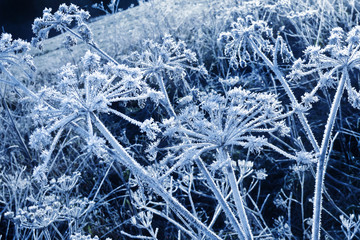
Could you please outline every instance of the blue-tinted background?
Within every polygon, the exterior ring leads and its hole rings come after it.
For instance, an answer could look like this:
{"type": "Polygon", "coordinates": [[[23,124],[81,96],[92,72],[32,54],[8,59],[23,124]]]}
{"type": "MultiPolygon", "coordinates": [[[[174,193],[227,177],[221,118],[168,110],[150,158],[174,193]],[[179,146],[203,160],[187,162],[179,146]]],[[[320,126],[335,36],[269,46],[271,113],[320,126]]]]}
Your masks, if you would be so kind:
{"type": "MultiPolygon", "coordinates": [[[[13,38],[20,38],[30,40],[33,35],[31,28],[33,21],[36,17],[42,17],[42,12],[45,7],[52,8],[53,10],[57,10],[59,5],[62,3],[68,4],[73,3],[90,12],[92,17],[98,16],[104,14],[104,12],[95,9],[91,7],[94,3],[100,3],[102,0],[0,0],[0,32],[5,32],[13,34],[13,38]]],[[[137,5],[138,1],[136,0],[120,0],[119,7],[123,9],[127,8],[132,4],[137,5]]],[[[103,0],[105,7],[111,0],[103,0]]]]}

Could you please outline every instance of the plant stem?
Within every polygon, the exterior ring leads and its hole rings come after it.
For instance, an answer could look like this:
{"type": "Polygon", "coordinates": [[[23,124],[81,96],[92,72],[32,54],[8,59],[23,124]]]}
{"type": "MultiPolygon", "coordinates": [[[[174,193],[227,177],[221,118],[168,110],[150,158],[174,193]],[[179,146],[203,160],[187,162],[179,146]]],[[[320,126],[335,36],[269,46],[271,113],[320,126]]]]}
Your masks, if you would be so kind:
{"type": "Polygon", "coordinates": [[[93,42],[87,42],[83,40],[83,38],[78,34],[68,27],[64,27],[65,30],[73,35],[79,39],[82,40],[87,44],[92,47],[97,51],[104,57],[115,64],[115,65],[119,65],[119,62],[117,61],[101,49],[93,42]]]}
{"type": "Polygon", "coordinates": [[[185,218],[196,228],[201,231],[210,239],[222,240],[212,231],[198,219],[191,214],[190,212],[165,190],[158,180],[150,176],[146,170],[133,158],[129,155],[119,142],[113,136],[96,115],[92,114],[92,117],[95,122],[95,124],[98,129],[107,140],[117,153],[122,164],[126,166],[131,172],[139,177],[143,181],[147,183],[149,187],[150,187],[169,204],[172,209],[179,214],[180,214],[185,218]]]}
{"type": "Polygon", "coordinates": [[[173,224],[177,227],[182,231],[188,235],[193,239],[196,239],[195,235],[182,226],[181,224],[177,222],[173,219],[162,212],[152,208],[148,207],[144,207],[144,209],[145,209],[164,218],[165,219],[169,222],[173,224]]]}
{"type": "Polygon", "coordinates": [[[14,121],[8,106],[6,101],[5,100],[3,96],[1,96],[2,98],[2,104],[4,107],[8,115],[12,125],[18,138],[20,143],[27,158],[28,158],[31,162],[32,158],[28,149],[23,138],[20,133],[20,132],[17,127],[14,121]]]}
{"type": "Polygon", "coordinates": [[[325,129],[321,146],[319,159],[318,159],[316,176],[315,183],[315,187],[314,206],[313,215],[312,236],[312,240],[319,240],[320,238],[321,215],[322,205],[322,195],[324,184],[326,165],[325,161],[330,140],[332,130],[336,119],[337,112],[339,108],[345,85],[345,83],[348,77],[348,72],[346,66],[342,72],[342,76],[333,101],[327,123],[325,129]]]}
{"type": "MultiPolygon", "coordinates": [[[[245,234],[245,238],[243,238],[247,240],[251,240],[253,239],[253,235],[249,224],[244,205],[243,200],[240,193],[236,179],[233,167],[231,162],[229,162],[226,166],[225,168],[228,179],[232,190],[235,203],[242,228],[245,234]]],[[[226,153],[223,149],[219,149],[219,157],[222,158],[221,161],[227,161],[227,157],[226,153]]]]}
{"type": "Polygon", "coordinates": [[[166,89],[162,76],[161,76],[157,74],[156,73],[155,77],[158,83],[162,93],[163,93],[165,97],[164,102],[165,100],[165,106],[168,112],[171,117],[176,117],[176,114],[173,108],[168,95],[166,89]]]}
{"type": "Polygon", "coordinates": [[[8,71],[7,70],[5,67],[1,67],[0,71],[1,71],[7,74],[8,76],[13,82],[11,83],[14,87],[18,87],[28,95],[37,100],[40,98],[34,93],[30,90],[20,81],[13,75],[8,71]]]}
{"type": "MultiPolygon", "coordinates": [[[[282,74],[279,70],[265,55],[257,46],[252,39],[248,39],[252,47],[256,52],[264,61],[268,66],[275,74],[278,79],[281,83],[293,106],[299,106],[299,104],[296,98],[287,82],[282,74]]],[[[304,113],[300,111],[296,111],[297,115],[307,134],[307,136],[313,147],[315,151],[315,152],[319,152],[319,148],[318,144],[309,124],[308,123],[304,113]]]]}
{"type": "Polygon", "coordinates": [[[225,213],[227,217],[231,223],[241,239],[245,239],[245,235],[238,221],[234,215],[226,201],[218,188],[202,160],[199,157],[195,159],[195,161],[202,173],[205,177],[207,181],[207,182],[210,186],[210,188],[213,192],[215,196],[225,213]]]}

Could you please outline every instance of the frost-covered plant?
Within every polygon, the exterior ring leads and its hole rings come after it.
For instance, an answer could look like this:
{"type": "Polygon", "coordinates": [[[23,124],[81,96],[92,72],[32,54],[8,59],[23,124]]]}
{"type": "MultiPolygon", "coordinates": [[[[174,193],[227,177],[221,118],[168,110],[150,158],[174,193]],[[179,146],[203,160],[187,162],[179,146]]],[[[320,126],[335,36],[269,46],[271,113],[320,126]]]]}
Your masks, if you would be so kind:
{"type": "Polygon", "coordinates": [[[64,4],[61,4],[56,12],[52,14],[52,9],[46,8],[43,12],[43,17],[39,18],[36,18],[32,26],[33,33],[37,36],[32,39],[32,45],[42,50],[43,41],[49,37],[49,33],[52,29],[62,33],[67,32],[68,34],[63,42],[66,48],[70,48],[77,43],[76,39],[80,39],[90,46],[109,61],[115,63],[113,64],[118,64],[118,62],[106,53],[99,48],[93,39],[93,34],[86,21],[91,16],[88,12],[81,9],[77,6],[73,4],[68,5],[64,4]],[[76,30],[71,29],[70,26],[75,23],[76,30]]]}
{"type": "MultiPolygon", "coordinates": [[[[80,233],[75,233],[70,236],[70,240],[99,240],[99,237],[95,235],[96,236],[92,237],[89,235],[84,235],[80,233]]],[[[111,240],[111,238],[106,238],[106,240],[111,240]]]]}
{"type": "Polygon", "coordinates": [[[69,230],[74,229],[79,229],[86,214],[92,210],[94,203],[86,198],[81,198],[73,193],[73,189],[78,185],[80,174],[76,172],[71,175],[63,175],[56,179],[54,178],[49,181],[43,172],[45,177],[41,179],[35,175],[29,177],[23,168],[16,175],[6,174],[2,173],[0,180],[4,183],[0,196],[1,201],[6,203],[5,213],[4,216],[8,219],[12,221],[16,228],[15,237],[19,239],[26,238],[27,233],[32,232],[35,239],[52,239],[56,235],[62,236],[58,229],[66,226],[69,230]]]}
{"type": "MultiPolygon", "coordinates": [[[[256,58],[261,59],[272,71],[280,82],[291,102],[293,108],[306,132],[308,138],[316,152],[318,151],[318,145],[311,128],[308,123],[302,107],[296,98],[288,83],[280,69],[280,64],[278,60],[278,55],[280,55],[283,61],[287,62],[293,58],[293,55],[283,38],[279,35],[275,40],[273,37],[270,30],[265,22],[252,21],[254,20],[250,15],[248,18],[250,22],[248,28],[238,24],[233,25],[231,31],[222,33],[219,38],[220,42],[225,45],[225,51],[229,53],[230,61],[239,64],[242,63],[235,59],[245,59],[252,60],[249,58],[242,58],[242,56],[249,49],[255,54],[256,58]],[[249,44],[244,45],[243,49],[239,48],[239,43],[241,47],[244,40],[249,44]],[[263,37],[263,32],[268,33],[263,37]],[[235,34],[239,32],[239,35],[235,34]]],[[[245,21],[241,17],[239,21],[245,21]]]]}
{"type": "Polygon", "coordinates": [[[90,17],[89,13],[81,9],[77,6],[73,4],[67,6],[66,4],[62,4],[57,11],[53,14],[51,13],[52,9],[46,8],[43,12],[43,18],[36,18],[32,27],[33,31],[36,36],[32,41],[32,44],[36,46],[41,48],[43,40],[47,39],[49,35],[50,30],[54,29],[57,31],[72,31],[68,28],[74,21],[78,27],[78,34],[84,41],[89,42],[92,40],[92,34],[90,30],[84,22],[90,17]]]}
{"type": "Polygon", "coordinates": [[[157,75],[162,76],[167,75],[169,79],[173,79],[175,81],[184,80],[186,74],[185,69],[188,68],[193,69],[197,69],[190,65],[197,62],[196,54],[192,50],[188,49],[184,41],[175,41],[175,39],[169,35],[165,35],[162,40],[162,43],[158,43],[151,40],[144,41],[144,48],[142,53],[134,53],[134,60],[137,65],[142,68],[146,77],[150,78],[157,75]]]}
{"type": "Polygon", "coordinates": [[[26,64],[30,69],[35,70],[35,67],[31,56],[28,52],[30,49],[30,44],[20,39],[14,40],[12,39],[12,35],[7,33],[3,33],[1,34],[0,43],[0,64],[2,71],[3,71],[12,65],[19,66],[26,64]]]}
{"type": "Polygon", "coordinates": [[[111,0],[109,4],[107,4],[107,8],[105,7],[103,2],[101,1],[100,3],[96,3],[92,5],[93,8],[98,9],[106,13],[107,14],[114,14],[121,10],[121,8],[119,8],[119,3],[120,5],[121,0],[111,0]]]}
{"type": "Polygon", "coordinates": [[[360,229],[360,223],[359,216],[357,217],[357,221],[355,215],[356,214],[350,214],[350,216],[348,218],[343,215],[340,216],[341,224],[342,224],[341,227],[343,232],[348,240],[353,239],[359,231],[360,229]]]}
{"type": "Polygon", "coordinates": [[[132,69],[124,67],[113,60],[104,67],[99,66],[99,57],[93,54],[88,54],[82,59],[83,67],[78,71],[83,71],[77,82],[74,77],[76,74],[67,66],[60,76],[60,83],[58,87],[53,90],[45,89],[40,92],[41,98],[40,106],[36,108],[36,119],[39,123],[44,124],[46,118],[47,131],[50,133],[62,128],[69,124],[73,126],[83,137],[88,134],[91,136],[93,132],[93,123],[101,133],[115,150],[115,157],[127,167],[137,176],[143,181],[147,182],[171,207],[175,211],[182,215],[209,237],[213,239],[219,238],[175,199],[164,191],[162,185],[146,170],[129,155],[126,151],[108,130],[97,116],[97,114],[103,112],[107,113],[110,112],[134,124],[139,126],[141,131],[146,132],[150,138],[155,138],[155,133],[159,131],[154,121],[150,119],[141,123],[110,107],[111,102],[125,102],[143,100],[150,96],[160,100],[161,94],[154,93],[149,95],[147,85],[141,80],[142,72],[137,68],[132,69]],[[74,97],[70,99],[68,94],[70,94],[74,97]]]}
{"type": "Polygon", "coordinates": [[[39,95],[40,100],[36,105],[34,113],[35,120],[42,125],[47,125],[41,130],[36,130],[30,139],[36,139],[37,143],[32,144],[37,147],[43,146],[37,142],[49,141],[50,133],[63,127],[70,122],[78,122],[81,118],[87,129],[90,135],[88,140],[94,140],[90,118],[92,113],[112,113],[140,127],[143,132],[147,133],[149,137],[154,138],[154,134],[158,131],[155,125],[148,120],[143,123],[129,117],[112,107],[113,103],[124,103],[125,105],[129,102],[134,101],[142,102],[148,98],[152,98],[156,101],[161,98],[161,94],[151,89],[142,79],[142,73],[140,69],[127,67],[123,65],[118,65],[110,64],[104,65],[100,63],[100,57],[88,51],[81,61],[81,66],[77,67],[69,64],[63,67],[59,74],[59,82],[53,89],[47,88],[40,90],[39,95]],[[76,75],[78,71],[84,71],[80,76],[76,75]]]}
{"type": "MultiPolygon", "coordinates": [[[[316,46],[310,46],[304,50],[307,62],[300,59],[295,62],[292,68],[292,70],[289,76],[293,80],[295,75],[303,77],[318,71],[319,75],[320,75],[318,83],[310,93],[303,94],[304,103],[308,102],[312,102],[316,101],[316,95],[317,90],[325,88],[337,88],[338,83],[336,74],[344,69],[347,71],[351,71],[359,68],[359,56],[360,31],[360,27],[356,25],[346,36],[342,28],[335,28],[331,31],[328,44],[323,48],[316,46]]],[[[359,108],[358,104],[359,100],[359,92],[354,88],[350,77],[346,77],[344,88],[347,90],[348,100],[354,108],[359,108]]]]}
{"type": "MultiPolygon", "coordinates": [[[[234,24],[232,32],[227,32],[221,35],[220,39],[225,45],[225,53],[229,53],[233,62],[239,63],[236,59],[245,59],[246,51],[242,44],[246,39],[251,48],[266,64],[273,72],[280,81],[291,101],[294,109],[300,120],[314,149],[314,153],[319,153],[316,180],[313,225],[313,239],[318,239],[320,234],[320,215],[322,199],[323,184],[324,180],[328,147],[330,142],[331,131],[334,125],[337,113],[344,88],[348,90],[349,99],[353,106],[356,106],[357,92],[351,85],[348,71],[357,66],[358,50],[358,46],[357,27],[350,31],[346,39],[341,28],[336,28],[332,31],[329,40],[329,44],[323,49],[317,46],[310,46],[304,52],[309,60],[306,66],[301,59],[295,62],[293,69],[289,76],[292,79],[299,79],[304,76],[317,72],[320,74],[318,85],[313,89],[311,93],[306,93],[302,98],[302,102],[299,103],[286,80],[281,72],[277,58],[278,53],[289,53],[288,47],[282,47],[283,41],[281,37],[278,37],[273,45],[271,57],[266,56],[269,48],[264,42],[260,34],[256,32],[247,30],[243,24],[239,26],[234,24]],[[320,148],[304,113],[310,108],[312,103],[316,102],[319,99],[315,95],[316,91],[321,87],[328,86],[337,86],[333,79],[338,72],[341,72],[341,79],[337,87],[337,91],[334,99],[324,133],[323,140],[320,148]],[[302,71],[307,67],[312,69],[307,72],[302,71]]],[[[262,29],[260,26],[256,29],[262,29]]]]}
{"type": "Polygon", "coordinates": [[[7,33],[2,33],[0,39],[0,74],[1,78],[0,81],[8,85],[19,88],[27,94],[34,95],[25,85],[19,78],[19,76],[13,76],[13,69],[20,69],[20,71],[24,72],[27,78],[27,81],[32,78],[32,74],[35,68],[32,57],[29,53],[30,48],[30,44],[20,39],[14,40],[12,39],[12,35],[7,33]]]}
{"type": "MultiPolygon", "coordinates": [[[[282,120],[290,115],[282,113],[282,109],[280,103],[273,94],[255,93],[239,88],[232,88],[223,96],[217,93],[199,94],[198,99],[193,99],[194,96],[187,96],[186,106],[177,117],[164,120],[163,125],[166,128],[164,134],[170,137],[175,136],[180,139],[182,139],[182,143],[177,146],[175,151],[184,150],[176,164],[171,168],[169,172],[189,161],[195,161],[197,165],[206,178],[211,190],[212,190],[234,228],[242,238],[249,239],[253,238],[248,219],[244,206],[244,202],[238,189],[236,182],[235,170],[230,155],[235,147],[245,148],[248,153],[261,152],[263,148],[269,148],[278,152],[288,158],[294,159],[295,157],[285,152],[268,141],[263,134],[267,134],[271,133],[283,135],[287,135],[289,130],[282,120]],[[232,212],[226,203],[222,194],[214,183],[214,180],[206,166],[201,159],[202,154],[216,149],[217,155],[209,167],[213,173],[223,168],[224,173],[228,178],[229,183],[233,192],[237,210],[237,214],[240,219],[240,224],[235,220],[232,212]],[[201,104],[196,105],[197,102],[201,104]]],[[[265,172],[260,170],[256,172],[255,177],[261,180],[266,178],[265,172]]],[[[239,182],[248,174],[245,172],[240,174],[239,182]]]]}
{"type": "Polygon", "coordinates": [[[257,59],[258,57],[256,53],[250,52],[248,51],[249,43],[249,37],[254,41],[258,48],[266,52],[271,51],[272,46],[267,38],[271,36],[271,29],[268,27],[266,22],[261,20],[257,21],[253,19],[253,16],[249,15],[245,19],[240,17],[237,21],[232,24],[232,30],[229,32],[224,32],[220,34],[218,41],[225,44],[224,51],[226,55],[230,57],[230,65],[235,68],[238,66],[242,67],[246,67],[247,62],[253,59],[257,59]],[[250,55],[253,54],[253,57],[250,55]]]}
{"type": "MultiPolygon", "coordinates": [[[[195,17],[192,32],[178,33],[174,27],[158,42],[149,39],[133,54],[124,57],[122,64],[101,50],[93,40],[90,28],[85,22],[90,15],[74,5],[61,5],[55,13],[46,8],[42,18],[36,19],[33,28],[36,35],[32,43],[40,48],[51,29],[67,33],[65,44],[68,48],[77,43],[75,38],[85,41],[97,54],[88,51],[80,61],[67,64],[58,69],[56,83],[44,86],[34,93],[22,81],[32,79],[28,71],[33,69],[27,43],[11,39],[10,35],[2,34],[0,41],[0,80],[3,84],[0,125],[0,135],[4,140],[1,144],[1,182],[0,205],[6,219],[1,218],[0,230],[7,224],[10,232],[4,235],[18,239],[97,239],[109,236],[149,239],[175,238],[180,239],[276,239],[309,238],[312,224],[312,239],[319,239],[320,227],[324,228],[324,235],[338,237],[343,233],[347,239],[355,238],[358,231],[358,222],[355,216],[346,214],[353,206],[343,211],[340,206],[346,205],[346,197],[332,198],[331,194],[336,184],[342,184],[343,188],[356,189],[353,166],[356,152],[339,153],[339,147],[335,143],[342,132],[358,140],[357,130],[347,130],[346,125],[355,129],[354,116],[339,123],[340,131],[332,135],[342,95],[347,94],[342,114],[346,114],[350,107],[359,108],[358,74],[360,35],[359,26],[344,34],[353,23],[341,23],[341,19],[356,15],[356,3],[336,12],[320,8],[329,5],[327,0],[315,2],[313,7],[306,1],[233,1],[193,2],[194,9],[200,5],[210,7],[195,17]],[[325,183],[326,166],[338,158],[342,159],[350,155],[347,167],[350,173],[340,173],[342,180],[325,183]],[[318,146],[319,123],[325,118],[313,112],[327,112],[325,98],[332,104],[323,136],[322,145],[318,146]],[[321,225],[322,194],[328,199],[329,221],[321,225]],[[21,101],[8,104],[4,99],[8,84],[21,101]],[[11,131],[26,122],[32,133],[25,128],[14,132],[19,140],[13,141],[11,131]],[[325,37],[331,24],[343,24],[344,30],[334,27],[327,42],[325,37]],[[315,196],[313,201],[311,185],[313,171],[316,179],[315,196]],[[202,74],[206,73],[202,63],[209,67],[210,78],[202,79],[202,74]],[[24,68],[19,79],[14,68],[24,68]],[[169,113],[164,115],[158,103],[169,113]],[[312,220],[310,210],[312,203],[314,207],[312,220]],[[317,45],[307,47],[311,41],[317,45]],[[262,80],[262,85],[252,82],[262,80]],[[212,17],[202,16],[210,12],[212,17]],[[196,21],[202,17],[207,21],[196,21]],[[314,164],[319,165],[315,173],[314,164]],[[277,211],[269,210],[277,206],[277,211]]],[[[147,24],[167,20],[155,15],[147,24]]],[[[162,1],[151,1],[141,6],[148,6],[162,1]]],[[[333,3],[336,7],[347,3],[333,3]]]]}
{"type": "Polygon", "coordinates": [[[348,95],[348,100],[354,108],[358,108],[357,102],[359,102],[359,93],[352,85],[350,76],[352,71],[358,68],[360,52],[359,51],[359,43],[360,31],[359,26],[355,27],[345,36],[343,29],[339,28],[334,28],[331,32],[329,39],[329,43],[323,48],[316,46],[309,46],[304,52],[308,59],[308,64],[302,64],[300,60],[296,63],[293,71],[301,71],[300,75],[305,76],[314,72],[319,72],[319,82],[311,92],[303,96],[303,101],[307,101],[311,103],[317,99],[315,95],[318,89],[332,87],[336,88],[336,93],[333,100],[329,116],[326,125],[320,149],[319,150],[319,156],[317,169],[315,195],[312,239],[319,239],[320,233],[320,219],[322,204],[322,194],[326,167],[330,152],[328,152],[332,132],[335,122],[343,93],[346,88],[348,95]],[[340,80],[334,81],[340,75],[340,80]]]}
{"type": "Polygon", "coordinates": [[[165,134],[170,136],[176,133],[186,137],[183,142],[191,141],[194,150],[210,147],[221,148],[225,148],[231,146],[241,146],[247,148],[252,152],[260,152],[265,147],[274,147],[261,135],[268,133],[280,133],[280,135],[287,135],[289,130],[283,121],[287,114],[282,113],[282,108],[275,95],[264,93],[257,93],[251,92],[240,87],[235,87],[226,92],[225,96],[215,93],[203,94],[198,100],[201,104],[197,106],[191,101],[187,105],[182,111],[177,119],[172,118],[163,122],[166,128],[165,134]]]}
{"type": "Polygon", "coordinates": [[[279,219],[275,219],[275,226],[273,232],[274,230],[274,235],[276,238],[277,239],[285,240],[287,239],[291,239],[293,235],[291,232],[291,230],[289,224],[285,222],[284,218],[285,217],[281,216],[277,218],[279,219]]]}
{"type": "Polygon", "coordinates": [[[176,87],[180,87],[183,89],[177,89],[185,94],[190,90],[191,86],[185,78],[187,74],[186,70],[188,69],[199,72],[205,75],[207,74],[206,69],[202,66],[196,66],[197,61],[196,54],[186,46],[185,42],[181,41],[177,41],[169,35],[163,37],[161,44],[150,40],[144,41],[144,48],[142,53],[134,52],[130,60],[134,62],[136,66],[142,70],[146,79],[150,82],[154,82],[158,86],[165,97],[163,100],[163,104],[168,111],[170,116],[176,116],[175,111],[173,108],[173,104],[169,98],[166,86],[171,86],[173,82],[176,87]]]}

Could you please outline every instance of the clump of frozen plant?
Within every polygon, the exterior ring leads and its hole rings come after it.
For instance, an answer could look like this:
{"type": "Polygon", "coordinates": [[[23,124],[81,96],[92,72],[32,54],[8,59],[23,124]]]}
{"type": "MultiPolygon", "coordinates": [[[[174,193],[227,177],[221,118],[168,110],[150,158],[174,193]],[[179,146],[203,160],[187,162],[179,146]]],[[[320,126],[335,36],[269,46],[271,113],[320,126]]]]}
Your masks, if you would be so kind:
{"type": "Polygon", "coordinates": [[[43,40],[47,39],[49,35],[50,30],[54,29],[57,31],[65,32],[66,31],[73,31],[69,27],[74,21],[78,28],[78,36],[83,40],[87,42],[92,41],[92,32],[84,22],[91,16],[88,12],[81,9],[77,6],[71,3],[68,7],[66,4],[61,4],[56,12],[52,14],[52,9],[46,8],[43,12],[43,17],[39,18],[36,18],[33,24],[32,29],[36,37],[32,39],[32,44],[37,47],[41,48],[43,40]]]}
{"type": "MultiPolygon", "coordinates": [[[[145,100],[151,97],[155,99],[161,95],[149,87],[143,80],[143,75],[141,70],[137,68],[130,68],[124,65],[115,65],[110,63],[103,65],[100,61],[101,57],[88,51],[82,59],[80,67],[69,64],[65,65],[60,71],[57,85],[51,88],[45,88],[39,91],[38,95],[41,100],[36,105],[33,112],[34,120],[43,126],[41,132],[47,133],[44,135],[44,142],[51,132],[62,128],[70,122],[84,121],[87,130],[91,133],[92,129],[89,119],[93,113],[113,113],[124,120],[136,125],[153,139],[158,130],[154,122],[150,124],[149,120],[143,123],[129,117],[111,106],[115,103],[121,103],[125,105],[130,102],[139,102],[139,105],[145,100]],[[82,71],[80,75],[77,72],[82,71]]],[[[42,139],[34,135],[40,133],[40,130],[36,130],[30,139],[42,139]]],[[[94,145],[92,134],[90,134],[89,145],[94,145]]],[[[42,146],[37,143],[36,146],[42,146]]]]}
{"type": "Polygon", "coordinates": [[[216,148],[224,148],[232,146],[239,146],[247,148],[252,152],[260,152],[264,147],[273,146],[266,139],[263,134],[272,133],[283,135],[288,134],[289,130],[282,119],[288,115],[282,111],[280,103],[273,94],[251,92],[240,87],[236,87],[229,90],[225,96],[214,92],[208,94],[204,94],[199,100],[200,104],[196,105],[192,102],[185,107],[177,119],[171,118],[163,122],[166,128],[165,135],[173,136],[175,134],[180,136],[184,136],[184,143],[190,140],[193,143],[191,149],[216,148]]]}

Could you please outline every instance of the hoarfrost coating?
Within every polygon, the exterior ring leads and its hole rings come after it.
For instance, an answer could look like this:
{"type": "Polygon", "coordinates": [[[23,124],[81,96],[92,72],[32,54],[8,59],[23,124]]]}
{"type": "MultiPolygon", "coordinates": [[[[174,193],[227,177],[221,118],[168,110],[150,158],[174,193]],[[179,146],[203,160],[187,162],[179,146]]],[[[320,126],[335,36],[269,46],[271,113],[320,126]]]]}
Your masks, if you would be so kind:
{"type": "Polygon", "coordinates": [[[360,7],[356,2],[332,1],[289,1],[216,0],[201,2],[187,0],[175,1],[141,0],[138,7],[117,13],[119,1],[94,6],[108,12],[108,16],[88,24],[89,13],[72,4],[61,4],[56,12],[48,8],[34,21],[32,46],[24,40],[13,40],[11,34],[3,32],[0,38],[0,138],[0,187],[0,235],[8,239],[225,239],[359,239],[359,160],[359,68],[360,28],[357,24],[360,7]],[[48,40],[49,31],[59,31],[61,35],[48,40]]]}

